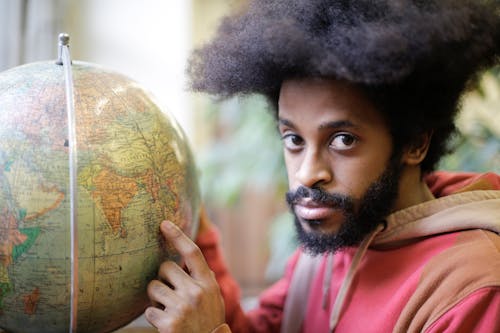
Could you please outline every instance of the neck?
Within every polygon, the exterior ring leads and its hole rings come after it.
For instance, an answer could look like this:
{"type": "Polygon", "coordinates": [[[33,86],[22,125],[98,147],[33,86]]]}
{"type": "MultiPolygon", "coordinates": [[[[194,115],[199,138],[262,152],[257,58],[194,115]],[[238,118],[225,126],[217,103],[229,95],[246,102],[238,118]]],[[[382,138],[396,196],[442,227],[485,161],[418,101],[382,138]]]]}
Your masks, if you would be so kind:
{"type": "Polygon", "coordinates": [[[424,181],[421,172],[420,167],[416,166],[406,166],[402,172],[399,185],[399,194],[392,212],[397,211],[428,201],[432,200],[435,198],[427,185],[424,181]]]}

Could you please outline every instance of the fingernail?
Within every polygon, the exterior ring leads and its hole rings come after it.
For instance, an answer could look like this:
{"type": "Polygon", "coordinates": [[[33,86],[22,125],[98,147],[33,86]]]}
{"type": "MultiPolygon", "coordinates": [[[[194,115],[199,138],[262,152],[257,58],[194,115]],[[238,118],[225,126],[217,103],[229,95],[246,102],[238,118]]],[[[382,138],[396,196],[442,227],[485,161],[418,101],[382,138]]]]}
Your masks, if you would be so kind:
{"type": "Polygon", "coordinates": [[[162,222],[161,225],[162,230],[163,230],[167,232],[171,232],[171,231],[175,230],[176,226],[170,221],[166,220],[162,222]]]}

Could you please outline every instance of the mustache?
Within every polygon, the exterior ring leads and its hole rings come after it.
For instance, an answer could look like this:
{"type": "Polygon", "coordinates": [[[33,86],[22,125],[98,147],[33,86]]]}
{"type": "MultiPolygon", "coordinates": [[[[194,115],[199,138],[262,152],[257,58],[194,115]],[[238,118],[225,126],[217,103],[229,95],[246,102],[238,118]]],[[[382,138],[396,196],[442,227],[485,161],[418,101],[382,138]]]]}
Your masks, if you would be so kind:
{"type": "Polygon", "coordinates": [[[320,188],[311,188],[303,186],[299,186],[295,191],[288,191],[286,194],[286,200],[289,206],[291,207],[306,198],[310,199],[315,203],[323,205],[327,205],[336,208],[347,210],[352,210],[354,206],[354,199],[349,196],[337,193],[331,193],[327,192],[320,188]]]}

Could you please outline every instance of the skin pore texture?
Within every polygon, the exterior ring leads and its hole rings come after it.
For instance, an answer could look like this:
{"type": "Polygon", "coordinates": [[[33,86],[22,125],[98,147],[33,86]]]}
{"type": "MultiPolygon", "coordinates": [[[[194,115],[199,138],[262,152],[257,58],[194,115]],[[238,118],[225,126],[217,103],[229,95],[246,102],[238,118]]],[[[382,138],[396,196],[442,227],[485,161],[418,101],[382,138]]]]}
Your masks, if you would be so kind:
{"type": "Polygon", "coordinates": [[[283,144],[290,189],[287,200],[295,217],[295,222],[299,240],[309,252],[315,254],[336,251],[344,247],[356,245],[392,212],[432,199],[432,195],[421,178],[418,163],[424,158],[430,137],[422,138],[420,146],[394,153],[390,131],[383,117],[359,89],[352,85],[340,81],[317,79],[285,80],[280,91],[278,122],[283,144]],[[411,192],[403,189],[414,188],[411,192]]]}

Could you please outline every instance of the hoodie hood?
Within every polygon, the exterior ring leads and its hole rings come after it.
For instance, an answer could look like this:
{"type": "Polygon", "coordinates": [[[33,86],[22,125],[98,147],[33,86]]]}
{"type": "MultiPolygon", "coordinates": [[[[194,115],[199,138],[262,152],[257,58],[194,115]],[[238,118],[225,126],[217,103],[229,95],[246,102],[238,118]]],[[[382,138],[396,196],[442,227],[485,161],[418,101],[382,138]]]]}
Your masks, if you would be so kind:
{"type": "Polygon", "coordinates": [[[425,179],[436,199],[407,208],[389,215],[386,220],[387,226],[384,230],[378,233],[372,243],[375,247],[381,245],[385,246],[418,238],[443,233],[471,229],[484,229],[500,234],[500,176],[493,173],[482,174],[437,172],[430,175],[425,179]]]}
{"type": "Polygon", "coordinates": [[[439,171],[431,174],[426,177],[425,180],[431,191],[434,195],[437,198],[453,194],[478,190],[500,190],[500,175],[491,172],[479,174],[475,173],[464,173],[439,171]]]}

